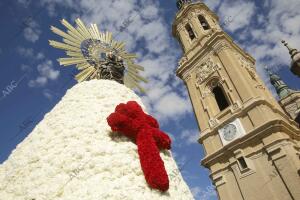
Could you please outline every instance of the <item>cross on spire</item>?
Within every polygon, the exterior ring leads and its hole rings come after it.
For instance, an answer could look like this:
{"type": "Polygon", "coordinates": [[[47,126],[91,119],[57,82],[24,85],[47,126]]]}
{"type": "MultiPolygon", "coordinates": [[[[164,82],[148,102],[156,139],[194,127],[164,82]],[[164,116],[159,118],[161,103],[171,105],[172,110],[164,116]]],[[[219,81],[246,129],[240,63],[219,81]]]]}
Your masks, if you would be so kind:
{"type": "Polygon", "coordinates": [[[296,55],[294,54],[300,53],[296,50],[298,49],[293,48],[284,40],[282,40],[282,42],[284,45],[285,46],[286,46],[289,51],[289,52],[292,57],[296,55]]]}

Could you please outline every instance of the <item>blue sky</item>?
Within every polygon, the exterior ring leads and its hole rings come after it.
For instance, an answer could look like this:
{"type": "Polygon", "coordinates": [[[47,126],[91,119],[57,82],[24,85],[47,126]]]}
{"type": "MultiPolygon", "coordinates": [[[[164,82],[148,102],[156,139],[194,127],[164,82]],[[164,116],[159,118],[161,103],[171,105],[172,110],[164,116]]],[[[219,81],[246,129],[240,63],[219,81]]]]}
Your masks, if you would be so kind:
{"type": "MultiPolygon", "coordinates": [[[[62,51],[53,48],[48,45],[48,39],[60,40],[57,36],[50,31],[50,24],[62,28],[59,22],[63,17],[72,23],[77,16],[81,18],[87,23],[97,23],[101,30],[108,30],[113,32],[116,40],[126,40],[128,50],[139,54],[138,63],[144,66],[146,70],[143,75],[150,80],[146,87],[148,91],[147,95],[143,97],[143,101],[152,115],[159,119],[163,130],[169,133],[173,138],[173,152],[178,164],[182,166],[182,174],[195,195],[196,199],[212,200],[217,198],[212,190],[210,181],[208,177],[209,172],[200,166],[200,161],[203,157],[203,151],[200,144],[196,141],[200,133],[196,122],[186,90],[181,80],[175,76],[175,71],[182,52],[176,40],[172,38],[171,27],[176,11],[175,0],[162,1],[146,0],[116,0],[112,1],[96,0],[1,0],[0,5],[1,13],[0,54],[0,163],[6,160],[10,153],[32,130],[45,114],[51,110],[70,87],[77,83],[71,78],[75,71],[72,67],[68,68],[60,67],[56,59],[64,55],[62,51]],[[126,20],[131,21],[124,31],[119,30],[126,20]]],[[[267,65],[274,71],[278,72],[286,83],[292,88],[299,89],[300,79],[291,74],[288,69],[290,58],[287,50],[281,45],[280,40],[285,39],[294,47],[300,49],[300,0],[271,0],[259,1],[225,0],[211,0],[206,1],[211,9],[217,12],[223,27],[233,38],[239,44],[257,60],[257,71],[267,85],[271,89],[268,79],[263,70],[263,66],[267,65]]]]}

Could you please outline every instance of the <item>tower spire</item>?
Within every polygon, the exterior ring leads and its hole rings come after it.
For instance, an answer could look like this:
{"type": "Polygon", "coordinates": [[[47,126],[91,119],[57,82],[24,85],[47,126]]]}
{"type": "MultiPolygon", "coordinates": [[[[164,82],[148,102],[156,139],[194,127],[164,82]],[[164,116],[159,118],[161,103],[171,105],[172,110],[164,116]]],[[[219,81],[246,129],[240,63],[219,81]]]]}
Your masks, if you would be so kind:
{"type": "Polygon", "coordinates": [[[298,50],[293,48],[284,40],[282,40],[282,42],[284,45],[285,46],[286,46],[289,51],[289,52],[293,59],[293,55],[294,56],[298,53],[300,52],[296,51],[298,50]]]}
{"type": "Polygon", "coordinates": [[[182,7],[183,7],[183,5],[188,3],[192,3],[192,0],[177,0],[176,3],[176,5],[179,11],[182,7]]]}
{"type": "Polygon", "coordinates": [[[284,83],[279,75],[275,74],[266,66],[265,69],[268,74],[269,75],[271,84],[273,85],[276,90],[277,93],[280,99],[282,99],[289,95],[291,93],[291,89],[284,83]]]}
{"type": "Polygon", "coordinates": [[[286,46],[289,51],[289,55],[290,54],[292,59],[291,66],[291,71],[296,75],[300,77],[300,52],[296,49],[291,47],[286,41],[282,40],[282,44],[283,42],[284,46],[286,46]]]}
{"type": "Polygon", "coordinates": [[[291,199],[300,199],[299,187],[300,181],[298,172],[299,168],[294,157],[297,151],[292,145],[300,142],[298,125],[290,120],[297,119],[298,111],[297,103],[300,104],[300,93],[289,89],[278,76],[269,71],[270,78],[280,97],[280,103],[275,99],[258,75],[255,69],[255,59],[236,44],[221,27],[218,16],[201,0],[179,5],[180,11],[175,15],[172,27],[173,34],[180,44],[183,50],[183,54],[178,64],[176,73],[184,82],[187,88],[199,127],[201,131],[198,141],[204,148],[206,153],[200,164],[210,170],[210,176],[220,199],[247,199],[258,194],[255,190],[260,190],[262,184],[265,188],[259,194],[262,199],[269,199],[273,196],[283,200],[287,195],[291,199]],[[278,173],[278,184],[269,181],[269,172],[275,169],[278,173]],[[281,163],[286,163],[287,168],[283,170],[278,170],[281,163]],[[253,186],[253,190],[249,190],[249,186],[253,186]],[[251,159],[256,156],[260,159],[251,159]],[[235,170],[229,170],[232,166],[235,170]],[[286,141],[291,141],[288,145],[286,141]],[[283,151],[285,155],[281,156],[283,151]]]}

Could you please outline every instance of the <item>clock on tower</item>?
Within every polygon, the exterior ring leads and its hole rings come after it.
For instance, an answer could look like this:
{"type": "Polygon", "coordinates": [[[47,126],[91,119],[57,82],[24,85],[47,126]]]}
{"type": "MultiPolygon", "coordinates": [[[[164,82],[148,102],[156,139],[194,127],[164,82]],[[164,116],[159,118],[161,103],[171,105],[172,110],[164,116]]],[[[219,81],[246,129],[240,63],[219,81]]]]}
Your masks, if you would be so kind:
{"type": "Polygon", "coordinates": [[[242,124],[239,119],[235,119],[235,120],[227,124],[218,130],[220,138],[221,138],[223,145],[226,145],[243,136],[244,134],[245,136],[245,131],[242,124]]]}
{"type": "Polygon", "coordinates": [[[179,42],[183,50],[176,74],[185,82],[201,132],[198,142],[204,146],[205,156],[200,163],[211,171],[210,176],[221,200],[249,200],[266,199],[279,200],[283,199],[290,200],[300,199],[300,172],[300,131],[297,123],[287,115],[260,78],[256,72],[255,59],[236,44],[230,36],[224,31],[220,25],[218,16],[213,12],[202,2],[181,1],[181,3],[173,24],[173,35],[179,42]]]}

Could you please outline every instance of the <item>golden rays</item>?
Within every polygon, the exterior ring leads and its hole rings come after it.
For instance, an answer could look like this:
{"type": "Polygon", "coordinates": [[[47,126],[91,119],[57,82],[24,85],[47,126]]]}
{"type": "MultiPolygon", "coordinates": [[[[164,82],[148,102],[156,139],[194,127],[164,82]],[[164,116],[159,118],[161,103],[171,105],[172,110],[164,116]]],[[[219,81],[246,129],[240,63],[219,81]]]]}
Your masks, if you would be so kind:
{"type": "Polygon", "coordinates": [[[76,26],[75,28],[67,21],[65,19],[61,20],[62,25],[67,29],[65,32],[51,25],[51,30],[56,34],[62,37],[62,42],[60,42],[49,40],[50,45],[59,49],[65,50],[67,57],[58,59],[59,63],[64,66],[76,65],[76,67],[80,72],[75,77],[78,82],[97,78],[97,70],[104,61],[107,56],[113,56],[124,65],[125,69],[124,80],[124,84],[131,89],[138,88],[142,93],[145,90],[138,84],[142,81],[147,83],[146,79],[139,75],[139,71],[144,71],[143,67],[134,63],[134,59],[138,56],[126,52],[124,42],[118,42],[113,40],[112,32],[100,32],[96,24],[92,24],[87,28],[79,18],[75,20],[76,26]]]}

